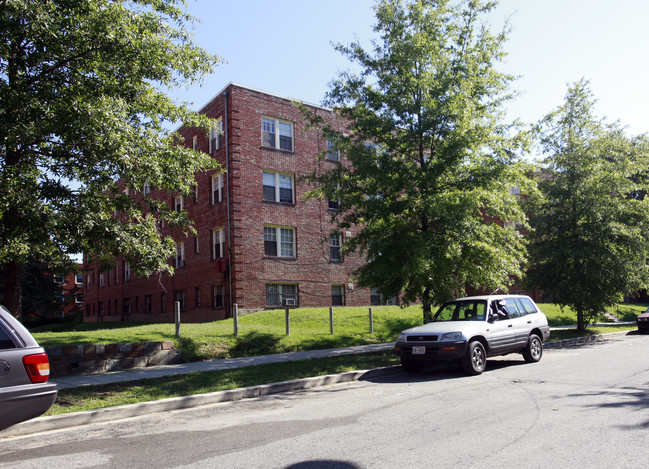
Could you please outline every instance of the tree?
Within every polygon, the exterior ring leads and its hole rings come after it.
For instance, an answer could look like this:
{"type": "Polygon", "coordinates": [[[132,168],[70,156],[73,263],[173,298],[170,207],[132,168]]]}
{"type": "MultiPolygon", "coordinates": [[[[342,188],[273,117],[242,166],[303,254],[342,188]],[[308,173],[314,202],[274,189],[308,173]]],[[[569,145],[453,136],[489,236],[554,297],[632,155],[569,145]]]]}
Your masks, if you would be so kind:
{"type": "Polygon", "coordinates": [[[143,276],[156,271],[172,271],[167,259],[174,253],[174,241],[159,234],[158,223],[162,220],[186,227],[187,218],[150,198],[133,197],[134,189],[141,190],[145,184],[174,193],[189,193],[196,170],[216,166],[208,156],[177,145],[179,136],[168,128],[180,124],[207,130],[210,120],[189,110],[187,105],[174,103],[165,90],[195,81],[211,71],[219,59],[193,44],[188,29],[195,20],[185,12],[183,0],[6,0],[0,4],[0,265],[5,282],[4,302],[13,315],[20,315],[20,281],[22,265],[30,258],[47,259],[51,268],[74,267],[69,255],[83,252],[105,264],[118,255],[125,255],[143,276]]]}
{"type": "Polygon", "coordinates": [[[310,178],[318,187],[312,194],[339,202],[333,218],[340,231],[355,225],[359,232],[344,245],[345,251],[359,251],[368,261],[357,272],[359,285],[376,288],[386,296],[402,295],[403,303],[422,302],[425,320],[430,319],[432,305],[464,292],[467,288],[495,290],[507,288],[520,273],[525,257],[524,240],[519,231],[527,223],[511,189],[527,184],[515,156],[524,139],[514,135],[512,126],[505,123],[503,105],[511,96],[507,89],[512,77],[495,69],[502,57],[507,30],[495,35],[479,19],[493,9],[494,2],[430,0],[381,0],[375,6],[377,22],[373,30],[380,35],[369,53],[357,42],[335,47],[360,67],[360,73],[345,72],[332,82],[326,101],[348,125],[343,133],[319,121],[324,133],[345,155],[346,163],[314,173],[310,178]]]}
{"type": "Polygon", "coordinates": [[[528,282],[541,288],[562,306],[569,306],[577,312],[579,330],[583,331],[588,323],[609,307],[621,301],[624,296],[645,287],[649,279],[647,227],[649,223],[648,201],[639,196],[645,188],[641,175],[646,171],[649,153],[649,143],[645,136],[627,137],[619,124],[606,124],[594,116],[594,101],[587,81],[582,80],[569,87],[564,104],[544,118],[538,126],[540,147],[545,155],[540,186],[543,198],[538,200],[530,199],[531,223],[535,230],[534,241],[530,248],[531,265],[528,274],[528,282]]]}

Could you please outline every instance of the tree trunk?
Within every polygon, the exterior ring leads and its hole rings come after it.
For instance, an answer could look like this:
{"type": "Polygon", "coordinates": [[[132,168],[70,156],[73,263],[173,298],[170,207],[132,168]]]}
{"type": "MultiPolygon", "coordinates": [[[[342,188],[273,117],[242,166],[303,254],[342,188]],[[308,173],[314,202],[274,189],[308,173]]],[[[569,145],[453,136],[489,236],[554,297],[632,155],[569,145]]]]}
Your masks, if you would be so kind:
{"type": "Polygon", "coordinates": [[[432,300],[430,291],[427,287],[423,292],[422,299],[423,319],[423,323],[426,324],[432,320],[432,300]]]}
{"type": "Polygon", "coordinates": [[[581,332],[585,332],[586,326],[585,322],[584,321],[584,314],[583,310],[579,309],[578,311],[577,309],[577,331],[581,332]]]}
{"type": "Polygon", "coordinates": [[[13,315],[19,320],[21,320],[22,306],[22,297],[21,282],[22,266],[17,262],[13,261],[9,261],[2,267],[4,283],[4,295],[3,304],[9,311],[13,315]]]}

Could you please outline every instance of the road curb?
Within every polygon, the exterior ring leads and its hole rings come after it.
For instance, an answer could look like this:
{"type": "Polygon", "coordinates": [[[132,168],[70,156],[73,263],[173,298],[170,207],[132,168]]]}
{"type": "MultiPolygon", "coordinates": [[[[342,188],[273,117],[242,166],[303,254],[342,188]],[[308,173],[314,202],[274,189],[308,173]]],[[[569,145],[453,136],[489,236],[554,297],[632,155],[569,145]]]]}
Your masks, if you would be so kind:
{"type": "Polygon", "coordinates": [[[0,439],[26,435],[35,433],[65,429],[82,425],[107,422],[168,411],[193,408],[213,404],[243,399],[254,398],[274,394],[367,379],[392,374],[401,367],[399,365],[385,367],[368,370],[360,370],[331,375],[325,375],[222,391],[178,397],[146,402],[53,416],[41,417],[21,423],[0,432],[0,439]]]}

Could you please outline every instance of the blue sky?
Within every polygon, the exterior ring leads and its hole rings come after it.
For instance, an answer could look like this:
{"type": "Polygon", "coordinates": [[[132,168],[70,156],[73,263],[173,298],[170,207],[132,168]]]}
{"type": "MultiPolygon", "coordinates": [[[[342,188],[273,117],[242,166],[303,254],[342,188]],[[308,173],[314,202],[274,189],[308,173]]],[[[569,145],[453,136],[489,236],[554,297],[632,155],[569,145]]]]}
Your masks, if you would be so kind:
{"type": "MultiPolygon", "coordinates": [[[[649,42],[645,32],[649,9],[649,0],[502,0],[490,19],[495,28],[501,26],[505,17],[509,17],[512,30],[506,49],[509,54],[501,69],[520,77],[513,86],[521,94],[509,107],[510,115],[533,123],[562,103],[568,84],[583,78],[588,79],[597,102],[596,113],[610,121],[620,120],[632,134],[649,132],[649,65],[649,42]]],[[[199,86],[173,93],[178,99],[193,102],[195,110],[202,107],[228,83],[232,82],[316,104],[321,103],[330,81],[340,71],[350,67],[348,60],[333,49],[331,42],[348,44],[357,38],[365,45],[375,36],[371,29],[375,21],[373,9],[374,0],[189,0],[189,11],[203,21],[194,30],[196,43],[228,60],[199,86]]]]}

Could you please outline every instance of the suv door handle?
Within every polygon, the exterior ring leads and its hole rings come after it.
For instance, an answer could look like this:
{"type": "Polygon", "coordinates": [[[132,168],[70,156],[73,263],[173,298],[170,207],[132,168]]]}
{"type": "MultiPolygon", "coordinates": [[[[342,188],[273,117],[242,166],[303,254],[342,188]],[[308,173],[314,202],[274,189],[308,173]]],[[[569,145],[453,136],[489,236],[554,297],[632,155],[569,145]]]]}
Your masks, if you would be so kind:
{"type": "Polygon", "coordinates": [[[508,327],[510,327],[510,328],[514,326],[511,324],[509,324],[508,327]]]}

